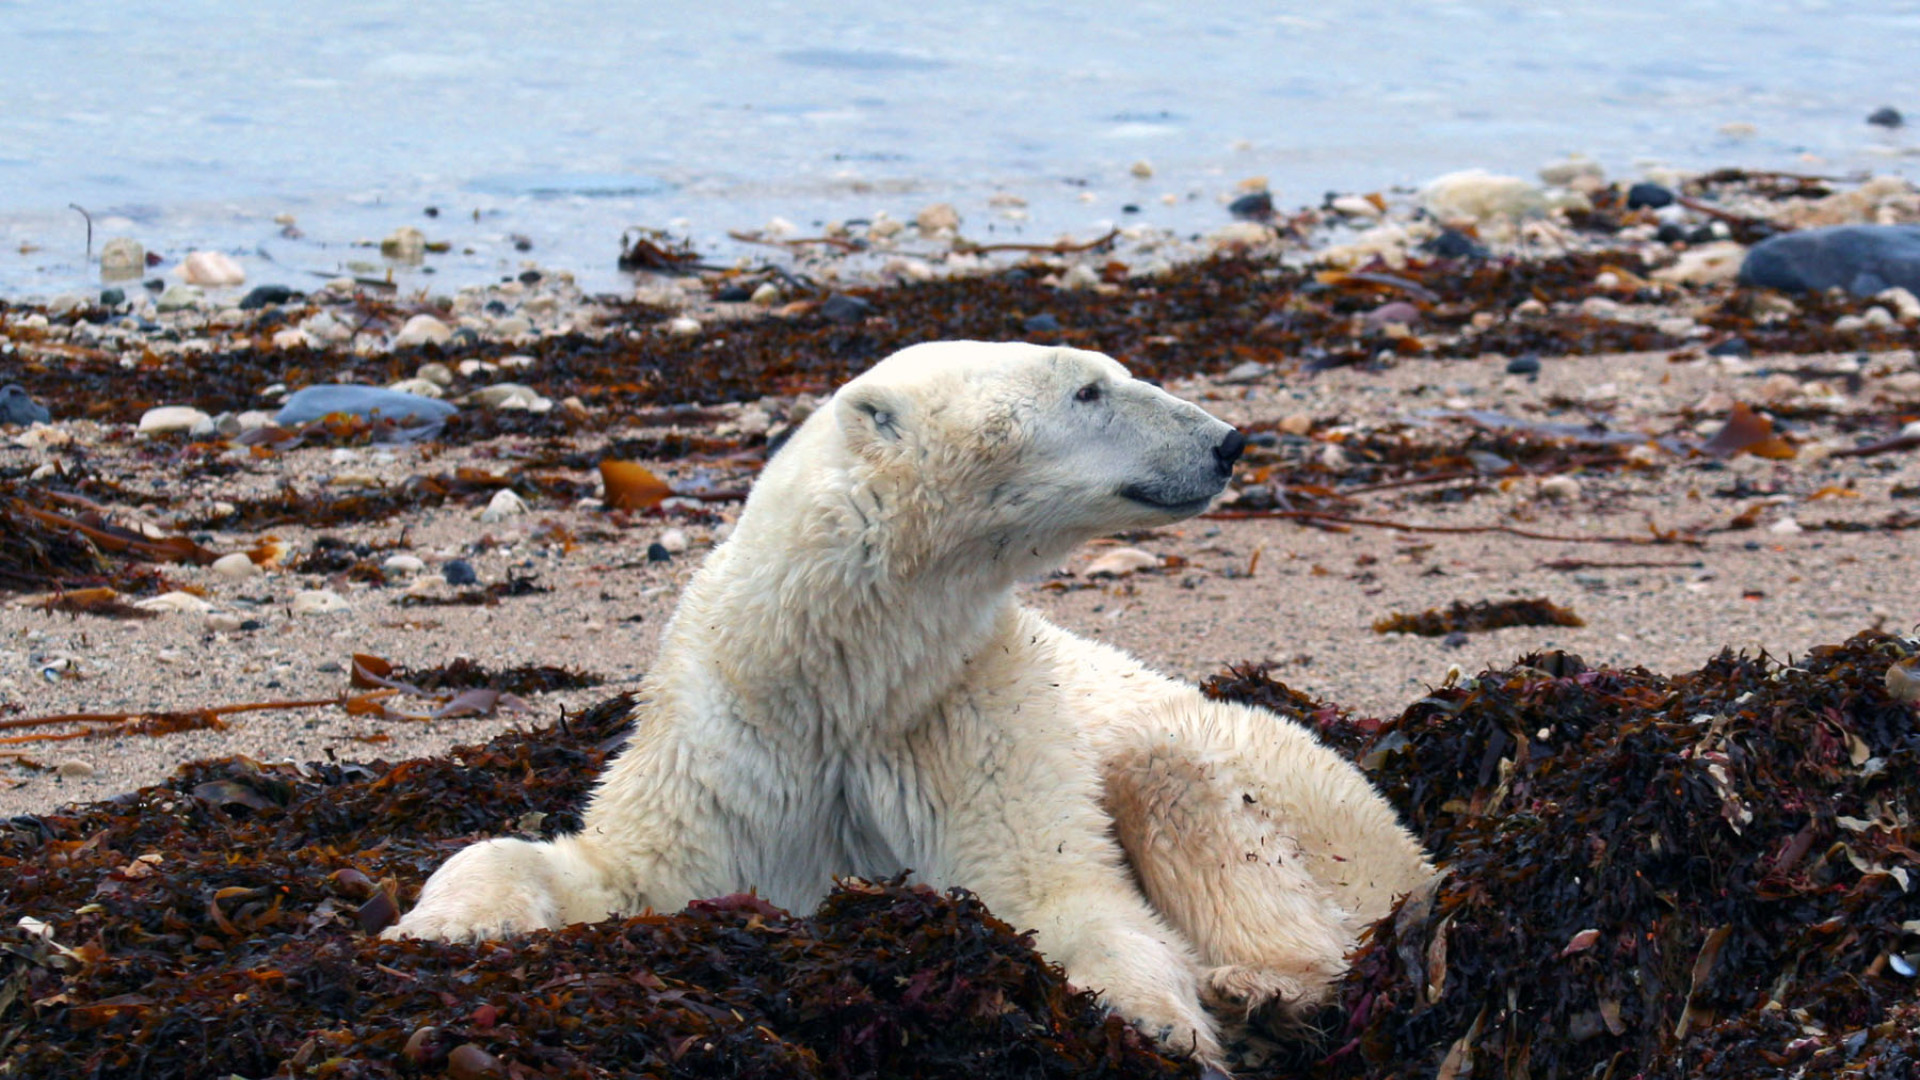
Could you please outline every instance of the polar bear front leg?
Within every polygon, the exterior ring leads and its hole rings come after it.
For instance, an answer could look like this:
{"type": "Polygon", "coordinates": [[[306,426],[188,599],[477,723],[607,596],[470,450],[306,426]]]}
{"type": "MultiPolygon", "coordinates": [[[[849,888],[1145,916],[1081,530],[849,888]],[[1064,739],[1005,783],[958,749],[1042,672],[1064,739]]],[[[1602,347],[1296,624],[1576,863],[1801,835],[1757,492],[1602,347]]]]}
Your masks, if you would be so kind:
{"type": "Polygon", "coordinates": [[[509,838],[488,840],[462,849],[431,876],[413,910],[381,936],[390,939],[409,937],[462,941],[498,940],[534,930],[557,928],[578,922],[597,921],[620,911],[621,900],[586,837],[575,835],[541,843],[509,838]]]}

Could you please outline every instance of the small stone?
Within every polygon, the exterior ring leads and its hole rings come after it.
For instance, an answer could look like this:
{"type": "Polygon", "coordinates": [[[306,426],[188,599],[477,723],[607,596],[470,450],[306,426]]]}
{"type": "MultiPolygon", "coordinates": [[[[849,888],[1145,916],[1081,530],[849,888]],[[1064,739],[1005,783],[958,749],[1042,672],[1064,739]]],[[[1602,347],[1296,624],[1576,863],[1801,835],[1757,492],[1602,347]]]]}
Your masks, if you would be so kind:
{"type": "Polygon", "coordinates": [[[1484,222],[1499,217],[1517,219],[1545,212],[1546,204],[1541,192],[1526,180],[1516,177],[1493,174],[1481,169],[1473,169],[1443,175],[1428,183],[1422,190],[1422,200],[1429,210],[1444,221],[1467,220],[1484,222]]]}
{"type": "Polygon", "coordinates": [[[1304,437],[1310,434],[1313,426],[1312,416],[1305,413],[1296,413],[1283,418],[1276,426],[1281,433],[1297,437],[1304,437]]]}
{"type": "Polygon", "coordinates": [[[1026,318],[1023,322],[1023,330],[1029,334],[1052,334],[1057,333],[1063,328],[1057,316],[1051,313],[1042,313],[1026,318]]]}
{"type": "Polygon", "coordinates": [[[1272,370],[1269,366],[1257,361],[1248,360],[1240,363],[1230,369],[1220,378],[1223,383],[1239,385],[1257,382],[1266,377],[1272,370]]]}
{"type": "Polygon", "coordinates": [[[425,570],[425,564],[423,560],[416,556],[409,554],[395,554],[384,560],[381,568],[386,572],[391,574],[412,576],[421,573],[425,570]]]}
{"type": "Polygon", "coordinates": [[[1153,166],[1145,160],[1138,160],[1131,165],[1129,171],[1136,179],[1150,179],[1154,174],[1153,166]]]}
{"type": "Polygon", "coordinates": [[[512,490],[503,488],[495,493],[488,505],[481,513],[480,520],[487,523],[497,523],[512,517],[527,514],[528,508],[524,501],[512,490]]]}
{"type": "Polygon", "coordinates": [[[409,264],[417,264],[423,261],[426,250],[426,238],[420,230],[411,226],[402,226],[380,242],[380,250],[382,255],[397,262],[409,264]]]}
{"type": "Polygon", "coordinates": [[[395,348],[419,347],[426,345],[444,345],[452,338],[452,328],[433,315],[422,313],[410,317],[393,341],[395,348]]]}
{"type": "Polygon", "coordinates": [[[675,555],[683,554],[688,550],[689,542],[687,535],[683,530],[676,528],[666,530],[660,534],[657,542],[669,553],[675,555]]]}
{"type": "Polygon", "coordinates": [[[1783,517],[1768,528],[1769,533],[1776,535],[1798,535],[1804,531],[1797,521],[1790,517],[1783,517]]]}
{"type": "Polygon", "coordinates": [[[351,611],[351,605],[342,597],[330,590],[304,590],[297,593],[290,607],[294,615],[305,616],[330,614],[351,611]]]}
{"type": "Polygon", "coordinates": [[[199,288],[188,284],[176,284],[165,289],[156,302],[156,309],[162,314],[194,309],[198,307],[204,295],[199,288]]]}
{"type": "Polygon", "coordinates": [[[1598,189],[1605,184],[1605,173],[1600,163],[1582,155],[1572,155],[1567,158],[1544,165],[1538,170],[1538,175],[1543,183],[1553,186],[1585,191],[1598,189]]]}
{"type": "Polygon", "coordinates": [[[1215,231],[1207,236],[1206,243],[1214,252],[1225,254],[1241,254],[1266,248],[1275,243],[1278,237],[1272,226],[1257,221],[1246,220],[1234,222],[1215,231]]]}
{"type": "Polygon", "coordinates": [[[49,410],[39,404],[19,385],[10,384],[0,389],[0,424],[19,425],[23,426],[48,422],[51,417],[49,410]]]}
{"type": "Polygon", "coordinates": [[[1900,322],[1912,322],[1920,319],[1920,299],[1909,289],[1902,287],[1893,287],[1876,294],[1873,299],[1891,307],[1900,322]]]}
{"type": "Polygon", "coordinates": [[[1629,209],[1647,208],[1657,209],[1671,205],[1675,202],[1674,193],[1664,186],[1649,182],[1640,182],[1632,185],[1627,192],[1627,205],[1629,209]]]}
{"type": "Polygon", "coordinates": [[[141,244],[129,238],[117,237],[106,241],[101,250],[100,265],[102,279],[109,281],[131,280],[140,277],[146,270],[146,252],[141,244]]]}
{"type": "Polygon", "coordinates": [[[396,392],[410,394],[433,399],[441,398],[445,392],[440,384],[431,380],[419,378],[402,379],[391,384],[386,389],[396,392]]]}
{"type": "Polygon", "coordinates": [[[243,629],[245,622],[241,617],[228,613],[210,612],[203,618],[203,625],[209,632],[220,633],[232,633],[239,632],[243,629]]]}
{"type": "Polygon", "coordinates": [[[1540,357],[1532,352],[1509,360],[1504,368],[1508,374],[1530,376],[1537,375],[1542,367],[1540,357]]]}
{"type": "Polygon", "coordinates": [[[1650,275],[1654,280],[1665,283],[1697,286],[1730,283],[1736,280],[1747,251],[1746,247],[1734,241],[1718,241],[1698,245],[1680,254],[1673,265],[1654,270],[1650,275]]]}
{"type": "Polygon", "coordinates": [[[1376,219],[1382,216],[1383,210],[1371,200],[1363,196],[1349,194],[1333,197],[1328,204],[1329,209],[1346,216],[1376,219]]]}
{"type": "Polygon", "coordinates": [[[242,284],[245,280],[245,271],[237,261],[224,253],[215,251],[195,251],[188,254],[182,265],[182,278],[187,284],[208,287],[224,287],[242,284]]]}
{"type": "Polygon", "coordinates": [[[246,553],[235,552],[220,557],[212,563],[211,568],[217,575],[230,580],[243,580],[257,576],[264,572],[246,553]]]}
{"type": "Polygon", "coordinates": [[[672,560],[672,553],[661,543],[656,541],[649,544],[647,551],[648,562],[667,562],[672,560]]]}
{"type": "Polygon", "coordinates": [[[134,602],[134,606],[141,610],[165,613],[175,613],[204,614],[211,610],[212,604],[195,594],[183,591],[172,591],[134,602]]]}
{"type": "Polygon", "coordinates": [[[1274,217],[1274,204],[1270,191],[1261,190],[1240,196],[1229,203],[1227,210],[1234,218],[1245,221],[1266,222],[1274,217]]]}
{"type": "Polygon", "coordinates": [[[1414,305],[1406,301],[1395,300],[1387,302],[1368,312],[1361,319],[1365,326],[1376,329],[1391,324],[1406,326],[1416,323],[1420,318],[1420,310],[1414,305]]]}
{"type": "Polygon", "coordinates": [[[287,426],[309,422],[334,413],[340,413],[392,420],[415,419],[438,424],[458,411],[452,404],[412,394],[402,393],[382,388],[347,384],[324,384],[307,387],[290,396],[275,417],[276,423],[287,426]]]}
{"type": "Polygon", "coordinates": [[[1901,112],[1892,106],[1884,106],[1867,115],[1866,124],[1892,129],[1903,127],[1905,121],[1901,112]]]}
{"type": "Polygon", "coordinates": [[[246,294],[239,303],[239,308],[243,310],[255,310],[287,303],[299,295],[286,285],[264,284],[255,287],[246,294]]]}
{"type": "Polygon", "coordinates": [[[454,373],[444,364],[436,361],[423,364],[416,370],[416,378],[431,382],[442,388],[450,387],[454,381],[454,373]]]}
{"type": "Polygon", "coordinates": [[[1577,502],[1581,495],[1581,486],[1578,480],[1570,476],[1556,475],[1543,479],[1538,486],[1539,495],[1545,499],[1558,502],[1577,502]]]}
{"type": "Polygon", "coordinates": [[[53,769],[56,775],[64,779],[78,779],[90,777],[96,773],[93,765],[81,759],[74,758],[60,761],[53,769]]]}
{"type": "Polygon", "coordinates": [[[99,296],[99,303],[102,307],[110,309],[117,308],[126,302],[126,294],[123,289],[115,287],[102,290],[99,296]]]}
{"type": "Polygon", "coordinates": [[[1470,641],[1468,634],[1464,631],[1456,630],[1449,633],[1443,637],[1441,643],[1443,647],[1453,649],[1464,648],[1470,641]]]}
{"type": "Polygon", "coordinates": [[[682,337],[690,337],[699,335],[702,331],[702,324],[691,316],[675,316],[667,322],[666,327],[668,333],[673,336],[682,337]]]}
{"type": "Polygon", "coordinates": [[[1084,576],[1090,579],[1097,577],[1125,577],[1142,570],[1157,568],[1162,564],[1159,557],[1142,549],[1130,547],[1119,547],[1108,550],[1094,559],[1085,569],[1084,576]]]}
{"type": "Polygon", "coordinates": [[[468,396],[467,400],[483,407],[499,410],[511,410],[520,409],[543,412],[551,408],[551,402],[533,389],[517,383],[498,383],[476,391],[468,396]]]}
{"type": "Polygon", "coordinates": [[[873,304],[863,299],[843,294],[837,293],[831,295],[820,305],[819,314],[830,322],[849,324],[862,322],[873,313],[873,304]]]}
{"type": "Polygon", "coordinates": [[[1421,245],[1422,251],[1441,258],[1484,259],[1490,257],[1490,251],[1466,233],[1454,228],[1443,228],[1439,234],[1421,245]]]}
{"type": "Polygon", "coordinates": [[[961,216],[951,204],[939,203],[930,205],[919,211],[915,218],[915,225],[923,235],[932,235],[944,232],[950,234],[957,231],[961,223],[961,216]]]}
{"type": "Polygon", "coordinates": [[[442,575],[447,584],[455,587],[470,586],[478,583],[479,578],[471,563],[463,559],[453,559],[442,565],[442,575]]]}
{"type": "Polygon", "coordinates": [[[782,293],[779,287],[772,282],[763,282],[749,294],[749,301],[762,307],[769,307],[780,302],[782,298],[782,293]]]}
{"type": "Polygon", "coordinates": [[[149,410],[142,416],[137,429],[139,434],[149,436],[190,432],[197,426],[211,421],[211,417],[200,410],[189,406],[161,406],[149,410]]]}

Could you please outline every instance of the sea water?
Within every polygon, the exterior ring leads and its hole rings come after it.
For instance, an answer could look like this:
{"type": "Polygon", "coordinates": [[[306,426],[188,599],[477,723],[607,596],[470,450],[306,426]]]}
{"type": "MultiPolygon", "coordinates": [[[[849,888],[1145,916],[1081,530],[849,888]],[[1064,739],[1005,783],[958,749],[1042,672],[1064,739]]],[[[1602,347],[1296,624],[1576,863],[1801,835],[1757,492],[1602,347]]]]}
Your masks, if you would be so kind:
{"type": "Polygon", "coordinates": [[[1920,2],[1823,3],[1810,0],[1625,0],[1588,4],[1334,0],[1306,3],[1007,0],[980,3],[483,0],[455,3],[0,0],[0,297],[44,296],[98,286],[86,237],[131,236],[175,264],[190,248],[222,249],[242,260],[250,279],[306,288],[343,273],[394,275],[402,286],[442,290],[517,272],[527,260],[572,270],[591,291],[628,289],[614,262],[627,227],[669,228],[718,259],[755,251],[725,236],[782,217],[808,235],[826,222],[954,203],[972,239],[1047,241],[1138,221],[1196,233],[1219,226],[1240,181],[1265,176],[1281,205],[1317,203],[1327,191],[1376,191],[1471,166],[1530,175],[1545,160],[1583,152],[1625,177],[1656,161],[1681,168],[1738,165],[1834,175],[1911,170],[1914,136],[1863,122],[1885,104],[1920,115],[1920,2]],[[386,266],[373,243],[406,224],[451,247],[419,268],[386,266]],[[1026,201],[1025,221],[1008,212],[1008,194],[1026,201]]]}

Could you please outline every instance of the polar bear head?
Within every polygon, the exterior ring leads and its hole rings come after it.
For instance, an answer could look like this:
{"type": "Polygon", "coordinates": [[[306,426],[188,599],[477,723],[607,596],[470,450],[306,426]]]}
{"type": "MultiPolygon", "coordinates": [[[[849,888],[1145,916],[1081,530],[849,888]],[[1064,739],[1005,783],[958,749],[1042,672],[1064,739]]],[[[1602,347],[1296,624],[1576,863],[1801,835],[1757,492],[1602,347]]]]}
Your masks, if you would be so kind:
{"type": "Polygon", "coordinates": [[[903,349],[843,386],[767,467],[747,514],[800,494],[847,511],[840,524],[858,534],[867,555],[888,561],[894,573],[960,556],[990,561],[1018,574],[1048,567],[1087,538],[1115,531],[1164,524],[1197,514],[1222,490],[1245,443],[1244,435],[1198,408],[1130,375],[1121,364],[1098,352],[1016,343],[942,342],[903,349]]]}

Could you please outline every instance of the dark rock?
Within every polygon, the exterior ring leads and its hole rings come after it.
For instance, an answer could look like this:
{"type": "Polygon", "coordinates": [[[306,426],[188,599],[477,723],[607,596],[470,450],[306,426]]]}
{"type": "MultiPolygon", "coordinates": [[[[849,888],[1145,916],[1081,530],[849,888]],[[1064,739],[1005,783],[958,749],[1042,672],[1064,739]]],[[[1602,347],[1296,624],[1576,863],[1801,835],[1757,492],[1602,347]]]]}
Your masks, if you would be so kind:
{"type": "Polygon", "coordinates": [[[244,631],[257,631],[264,628],[266,624],[262,620],[254,619],[245,619],[240,625],[240,629],[244,631]]]}
{"type": "Polygon", "coordinates": [[[126,295],[124,290],[119,288],[109,288],[102,291],[99,298],[99,302],[103,307],[110,308],[116,307],[126,302],[126,295]]]}
{"type": "Polygon", "coordinates": [[[517,278],[521,283],[529,285],[536,284],[542,280],[544,275],[539,271],[530,269],[520,273],[517,278]]]}
{"type": "Polygon", "coordinates": [[[647,551],[647,557],[649,562],[659,563],[672,561],[672,554],[664,545],[656,541],[649,544],[647,551]]]}
{"type": "Polygon", "coordinates": [[[1244,220],[1263,221],[1270,220],[1274,215],[1274,206],[1271,194],[1265,190],[1241,196],[1229,204],[1228,210],[1233,217],[1244,220]]]}
{"type": "Polygon", "coordinates": [[[1659,242],[1669,244],[1690,242],[1690,233],[1687,228],[1676,223],[1666,223],[1660,225],[1656,233],[1656,238],[1659,242]]]}
{"type": "Polygon", "coordinates": [[[1124,214],[1135,214],[1139,213],[1141,208],[1136,204],[1129,203],[1122,206],[1121,209],[1124,214]]]}
{"type": "Polygon", "coordinates": [[[1508,374],[1533,376],[1539,373],[1542,365],[1539,355],[1535,353],[1528,353],[1508,360],[1505,369],[1508,374]]]}
{"type": "Polygon", "coordinates": [[[510,308],[503,302],[497,299],[488,301],[484,306],[484,310],[489,314],[497,316],[508,314],[510,308]]]}
{"type": "Polygon", "coordinates": [[[1711,243],[1724,237],[1710,224],[1696,227],[1689,232],[1687,238],[1688,242],[1692,244],[1700,244],[1711,243]]]}
{"type": "Polygon", "coordinates": [[[1743,337],[1735,335],[1713,345],[1707,351],[1709,355],[1722,356],[1746,357],[1752,354],[1751,346],[1743,337]]]}
{"type": "Polygon", "coordinates": [[[1431,255],[1443,258],[1484,259],[1489,257],[1489,250],[1461,230],[1446,228],[1421,246],[1421,250],[1431,255]]]}
{"type": "Polygon", "coordinates": [[[436,206],[429,206],[423,209],[424,215],[429,218],[437,218],[440,214],[440,209],[436,206]]]}
{"type": "Polygon", "coordinates": [[[162,292],[167,288],[165,280],[160,278],[145,280],[142,284],[146,290],[157,294],[162,292]]]}
{"type": "Polygon", "coordinates": [[[1410,326],[1418,322],[1421,316],[1420,309],[1410,302],[1402,300],[1394,300],[1382,304],[1364,315],[1361,322],[1369,328],[1376,329],[1392,323],[1410,326]]]}
{"type": "Polygon", "coordinates": [[[442,568],[443,579],[451,586],[460,587],[478,584],[478,575],[471,563],[463,559],[453,559],[444,564],[442,568]]]}
{"type": "Polygon", "coordinates": [[[22,387],[10,384],[0,389],[0,423],[26,425],[38,422],[44,423],[50,420],[50,411],[34,401],[22,387]]]}
{"type": "Polygon", "coordinates": [[[865,300],[843,294],[836,293],[831,295],[820,306],[819,313],[829,321],[846,324],[861,322],[873,312],[873,305],[865,300]]]}
{"type": "Polygon", "coordinates": [[[1457,649],[1465,647],[1470,641],[1468,634],[1462,631],[1454,631],[1445,635],[1441,643],[1445,648],[1457,649]]]}
{"type": "Polygon", "coordinates": [[[1901,128],[1904,124],[1904,118],[1900,111],[1890,106],[1884,106],[1871,113],[1866,120],[1868,124],[1892,129],[1901,128]]]}
{"type": "Polygon", "coordinates": [[[1248,443],[1253,446],[1267,448],[1276,448],[1281,441],[1277,432],[1267,431],[1253,433],[1247,437],[1248,443]]]}
{"type": "Polygon", "coordinates": [[[1629,209],[1647,208],[1656,209],[1673,204],[1675,200],[1674,193],[1666,187],[1649,182],[1642,182],[1631,185],[1627,194],[1627,205],[1629,209]]]}
{"type": "Polygon", "coordinates": [[[477,346],[481,344],[481,338],[478,332],[470,327],[462,327],[455,330],[449,339],[445,349],[452,350],[477,346]]]}
{"type": "Polygon", "coordinates": [[[333,413],[345,413],[375,419],[398,421],[413,419],[439,424],[458,411],[452,404],[427,397],[376,387],[347,384],[324,384],[305,388],[291,395],[275,417],[277,423],[286,426],[312,421],[333,413]]]}
{"type": "Polygon", "coordinates": [[[1023,330],[1030,334],[1045,334],[1058,333],[1063,327],[1056,315],[1050,313],[1042,313],[1026,318],[1023,323],[1023,330]]]}
{"type": "Polygon", "coordinates": [[[1871,296],[1896,285],[1920,293],[1920,225],[1843,225],[1776,235],[1754,246],[1746,255],[1739,274],[1740,284],[1773,288],[1789,292],[1822,291],[1838,286],[1857,296],[1871,296]]]}
{"type": "Polygon", "coordinates": [[[714,294],[714,300],[718,302],[740,303],[750,301],[753,293],[752,287],[742,284],[736,284],[724,287],[714,294]]]}
{"type": "Polygon", "coordinates": [[[298,294],[288,286],[273,284],[262,284],[249,291],[239,304],[241,310],[256,310],[285,303],[295,298],[298,294]]]}

